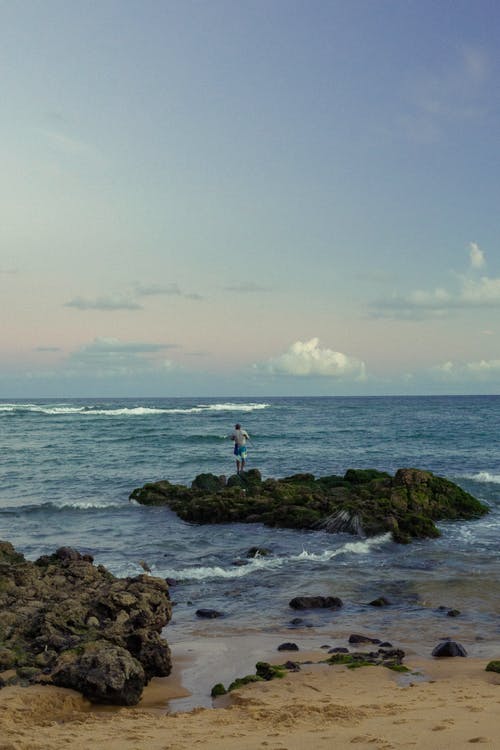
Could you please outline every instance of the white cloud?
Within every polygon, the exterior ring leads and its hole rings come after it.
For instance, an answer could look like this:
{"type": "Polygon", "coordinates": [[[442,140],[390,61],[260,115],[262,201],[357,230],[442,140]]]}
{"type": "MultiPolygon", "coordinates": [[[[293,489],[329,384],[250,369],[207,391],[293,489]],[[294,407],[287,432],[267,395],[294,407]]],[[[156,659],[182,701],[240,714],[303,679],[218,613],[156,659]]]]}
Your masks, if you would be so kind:
{"type": "MultiPolygon", "coordinates": [[[[455,274],[456,289],[450,290],[443,287],[437,287],[432,290],[414,290],[405,296],[396,294],[386,299],[376,301],[371,304],[372,317],[393,317],[412,320],[431,317],[441,317],[459,309],[500,307],[500,277],[494,278],[483,276],[479,278],[471,275],[455,274]]],[[[471,242],[469,246],[470,265],[472,269],[480,269],[485,263],[485,254],[476,243],[471,242]]]]}
{"type": "Polygon", "coordinates": [[[289,375],[301,377],[318,376],[336,378],[350,377],[360,380],[366,377],[365,363],[340,352],[320,347],[318,338],[313,338],[305,342],[299,341],[294,342],[286,352],[261,364],[255,366],[258,370],[278,375],[289,375]]]}
{"type": "Polygon", "coordinates": [[[485,263],[485,259],[484,254],[477,243],[472,242],[469,244],[470,252],[470,263],[472,268],[482,268],[485,263]]]}
{"type": "Polygon", "coordinates": [[[437,366],[432,369],[432,373],[443,379],[451,381],[472,381],[481,382],[493,380],[498,380],[500,377],[500,359],[493,359],[487,360],[483,359],[476,361],[457,363],[452,361],[448,361],[437,366]]]}

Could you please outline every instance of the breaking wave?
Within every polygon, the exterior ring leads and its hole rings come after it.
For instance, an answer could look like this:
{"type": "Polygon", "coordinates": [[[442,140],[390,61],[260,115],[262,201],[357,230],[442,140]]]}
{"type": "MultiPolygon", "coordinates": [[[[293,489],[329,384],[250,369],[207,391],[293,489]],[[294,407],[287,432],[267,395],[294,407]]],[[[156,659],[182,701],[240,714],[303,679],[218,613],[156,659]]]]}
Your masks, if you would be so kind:
{"type": "Polygon", "coordinates": [[[475,474],[466,475],[465,478],[481,483],[500,484],[500,474],[493,474],[486,471],[482,471],[475,474]]]}
{"type": "Polygon", "coordinates": [[[333,550],[325,550],[321,553],[314,553],[303,550],[300,554],[277,557],[257,556],[245,564],[226,568],[221,566],[192,567],[175,570],[153,570],[154,574],[183,581],[201,581],[209,579],[233,579],[242,578],[259,571],[277,569],[290,565],[290,563],[325,562],[344,554],[358,555],[369,554],[374,548],[378,548],[392,541],[392,536],[389,532],[379,536],[357,541],[347,542],[333,550]]]}
{"type": "Polygon", "coordinates": [[[56,416],[67,415],[98,416],[143,416],[165,414],[194,414],[229,411],[249,412],[268,408],[271,404],[258,402],[239,403],[225,402],[212,404],[200,404],[190,407],[149,407],[143,406],[125,407],[121,406],[115,408],[97,405],[91,406],[62,404],[56,405],[24,403],[0,403],[0,413],[19,413],[23,412],[56,416]]]}

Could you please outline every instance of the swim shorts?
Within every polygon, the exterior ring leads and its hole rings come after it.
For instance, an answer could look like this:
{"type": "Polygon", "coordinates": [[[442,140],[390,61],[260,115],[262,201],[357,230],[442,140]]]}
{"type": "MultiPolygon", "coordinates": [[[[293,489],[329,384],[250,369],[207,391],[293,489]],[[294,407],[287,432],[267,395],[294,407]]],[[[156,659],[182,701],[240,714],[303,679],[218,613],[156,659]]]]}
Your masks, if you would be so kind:
{"type": "Polygon", "coordinates": [[[246,460],[247,454],[247,449],[245,445],[237,445],[235,442],[234,450],[234,454],[238,460],[246,460]]]}

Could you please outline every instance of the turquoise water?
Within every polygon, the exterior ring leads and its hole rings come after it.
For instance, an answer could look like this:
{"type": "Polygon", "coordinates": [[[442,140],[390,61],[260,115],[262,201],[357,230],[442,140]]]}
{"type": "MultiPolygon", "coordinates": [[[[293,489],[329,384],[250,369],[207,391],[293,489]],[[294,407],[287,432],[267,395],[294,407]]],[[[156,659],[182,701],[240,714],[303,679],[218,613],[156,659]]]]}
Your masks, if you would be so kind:
{"type": "Polygon", "coordinates": [[[193,634],[287,630],[294,615],[287,602],[301,592],[340,596],[346,606],[337,613],[309,613],[304,616],[308,632],[344,634],[358,630],[426,642],[448,635],[463,639],[474,653],[485,653],[500,640],[500,565],[497,554],[500,525],[500,460],[498,448],[500,397],[151,399],[0,401],[0,538],[9,540],[31,560],[66,544],[88,553],[118,576],[142,573],[140,561],[146,561],[155,575],[173,578],[174,618],[168,629],[171,640],[193,634]],[[489,505],[492,513],[478,521],[441,524],[441,539],[420,541],[408,546],[395,545],[387,535],[368,540],[318,531],[276,530],[257,525],[196,526],[182,522],[166,508],[146,508],[129,501],[130,491],[146,482],[162,479],[189,484],[196,474],[207,471],[228,475],[234,471],[231,442],[227,437],[238,420],[251,435],[248,468],[257,467],[265,477],[309,471],[317,475],[342,474],[350,467],[371,467],[391,472],[407,466],[429,469],[452,480],[489,505]],[[201,607],[218,609],[225,614],[220,620],[200,621],[194,613],[201,607]],[[273,556],[249,561],[245,553],[254,544],[271,548],[273,556]],[[366,604],[383,593],[394,605],[379,612],[366,604]],[[451,619],[439,607],[460,609],[460,617],[451,619]]]}

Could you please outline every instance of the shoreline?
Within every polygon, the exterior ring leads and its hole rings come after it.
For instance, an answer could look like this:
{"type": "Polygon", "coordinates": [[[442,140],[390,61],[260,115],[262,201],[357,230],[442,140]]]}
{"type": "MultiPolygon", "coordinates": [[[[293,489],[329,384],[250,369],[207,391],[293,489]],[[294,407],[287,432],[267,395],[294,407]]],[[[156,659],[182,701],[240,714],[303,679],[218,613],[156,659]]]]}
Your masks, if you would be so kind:
{"type": "Polygon", "coordinates": [[[29,688],[7,687],[0,690],[0,750],[31,750],[35,746],[59,750],[71,744],[74,750],[92,750],[103,745],[109,750],[186,750],[203,744],[207,750],[255,750],[262,747],[277,750],[301,750],[308,745],[321,750],[354,745],[358,750],[386,750],[403,747],[425,747],[431,750],[468,748],[477,743],[487,750],[498,748],[497,731],[500,696],[500,674],[484,671],[489,659],[471,657],[434,659],[409,653],[404,661],[412,672],[398,673],[377,665],[354,669],[317,663],[327,655],[319,646],[294,652],[276,652],[276,634],[185,641],[173,648],[176,667],[170,677],[152,680],[137,708],[95,707],[72,690],[37,685],[29,688]],[[276,663],[313,660],[312,664],[302,664],[300,672],[287,672],[284,678],[250,684],[214,702],[214,708],[199,705],[188,710],[189,702],[198,701],[207,680],[225,682],[254,670],[255,661],[267,659],[276,663]],[[199,686],[188,696],[187,684],[199,686]]]}

